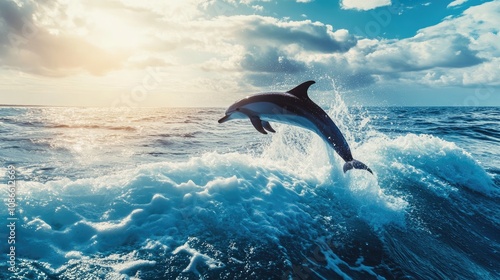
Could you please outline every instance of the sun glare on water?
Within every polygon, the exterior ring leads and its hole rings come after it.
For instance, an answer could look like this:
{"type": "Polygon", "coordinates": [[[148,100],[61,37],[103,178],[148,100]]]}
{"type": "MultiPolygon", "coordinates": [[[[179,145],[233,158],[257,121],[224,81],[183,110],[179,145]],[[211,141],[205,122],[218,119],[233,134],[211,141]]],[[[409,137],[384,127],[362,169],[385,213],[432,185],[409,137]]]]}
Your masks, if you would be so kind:
{"type": "Polygon", "coordinates": [[[48,145],[53,149],[58,149],[67,150],[78,162],[90,164],[94,162],[107,159],[110,155],[105,153],[111,147],[122,146],[122,156],[129,156],[133,154],[133,150],[122,145],[129,134],[135,132],[136,128],[129,120],[124,120],[120,118],[126,109],[94,108],[54,108],[53,110],[49,109],[45,109],[36,117],[42,122],[48,125],[47,135],[46,139],[42,139],[40,144],[44,144],[48,145]]]}

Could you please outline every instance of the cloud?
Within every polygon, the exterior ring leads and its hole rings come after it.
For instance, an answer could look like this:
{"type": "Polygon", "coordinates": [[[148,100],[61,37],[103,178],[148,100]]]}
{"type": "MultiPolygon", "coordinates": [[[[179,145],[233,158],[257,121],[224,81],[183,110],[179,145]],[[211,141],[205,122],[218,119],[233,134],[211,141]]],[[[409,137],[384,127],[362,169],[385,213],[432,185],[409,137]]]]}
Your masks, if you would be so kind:
{"type": "Polygon", "coordinates": [[[500,86],[500,32],[497,20],[500,13],[500,2],[494,1],[466,9],[460,16],[446,18],[439,24],[419,30],[414,37],[397,40],[377,39],[358,39],[357,45],[345,53],[321,55],[311,55],[305,59],[310,67],[319,68],[323,72],[329,71],[325,67],[330,64],[332,69],[329,73],[337,77],[347,85],[356,86],[353,82],[358,79],[361,86],[379,83],[392,82],[404,84],[418,84],[432,86],[500,86]]]}
{"type": "Polygon", "coordinates": [[[344,52],[356,45],[356,38],[347,31],[343,29],[334,31],[332,26],[318,22],[313,22],[309,20],[297,21],[284,21],[271,17],[267,17],[255,15],[243,16],[221,17],[214,21],[207,23],[207,26],[215,25],[220,28],[228,29],[232,38],[237,38],[243,42],[248,42],[253,45],[279,45],[284,47],[288,45],[297,45],[305,51],[332,52],[344,52]]]}
{"type": "Polygon", "coordinates": [[[251,53],[246,54],[243,58],[241,62],[241,67],[245,70],[256,72],[279,73],[279,72],[292,74],[304,71],[307,69],[305,63],[294,60],[289,58],[284,54],[280,53],[277,49],[268,49],[263,52],[251,53]]]}
{"type": "Polygon", "coordinates": [[[362,10],[364,11],[374,9],[380,7],[387,6],[391,5],[391,0],[340,0],[340,7],[343,9],[347,9],[362,10]]]}
{"type": "Polygon", "coordinates": [[[357,44],[357,39],[346,30],[333,30],[332,26],[308,20],[299,21],[281,20],[274,18],[255,15],[241,16],[218,17],[215,19],[194,21],[184,27],[196,33],[189,34],[198,40],[186,48],[200,48],[207,52],[217,53],[218,54],[202,64],[202,70],[213,73],[222,72],[242,73],[244,80],[255,86],[266,85],[272,81],[277,82],[282,82],[293,76],[311,78],[307,72],[314,66],[309,64],[307,60],[308,55],[319,54],[339,54],[347,52],[357,44]]]}
{"type": "Polygon", "coordinates": [[[127,62],[128,66],[136,67],[137,68],[142,69],[150,67],[162,67],[175,65],[172,61],[168,61],[163,58],[156,57],[152,56],[137,56],[135,57],[131,57],[127,62]]]}
{"type": "MultiPolygon", "coordinates": [[[[267,86],[271,83],[282,82],[295,78],[296,80],[320,77],[333,77],[345,88],[356,88],[389,82],[393,83],[416,84],[432,86],[478,86],[483,84],[498,85],[500,78],[499,60],[500,54],[500,34],[496,19],[500,13],[500,2],[491,2],[469,8],[460,15],[447,18],[440,23],[420,30],[413,37],[401,39],[371,39],[355,38],[346,30],[334,30],[329,26],[319,22],[279,20],[271,17],[247,16],[220,17],[215,21],[201,23],[197,28],[207,36],[212,38],[217,37],[226,43],[227,50],[219,49],[219,53],[226,53],[204,65],[206,71],[226,71],[243,74],[242,79],[255,86],[267,86]],[[218,37],[209,30],[218,30],[218,37]]],[[[202,41],[208,45],[218,45],[211,41],[202,41]]]]}
{"type": "Polygon", "coordinates": [[[427,35],[420,33],[413,38],[383,43],[372,52],[366,53],[366,61],[367,67],[371,68],[374,73],[382,73],[399,72],[420,71],[439,67],[448,68],[459,68],[473,66],[484,61],[477,56],[477,51],[469,49],[470,40],[463,36],[457,35],[444,37],[427,35]]]}
{"type": "Polygon", "coordinates": [[[456,0],[447,5],[447,8],[456,7],[461,5],[467,2],[469,0],[456,0]]]}
{"type": "Polygon", "coordinates": [[[423,81],[428,84],[443,85],[474,86],[492,85],[496,86],[500,84],[500,70],[498,57],[500,57],[500,27],[498,24],[498,17],[500,14],[500,1],[492,1],[476,6],[471,7],[466,10],[458,17],[447,19],[436,25],[418,31],[421,36],[441,38],[443,42],[442,46],[446,47],[451,44],[457,51],[463,51],[458,55],[463,58],[463,62],[467,62],[467,55],[471,60],[475,57],[482,61],[479,63],[473,63],[468,67],[459,67],[464,65],[452,65],[452,68],[445,72],[439,71],[442,69],[432,69],[435,71],[429,71],[430,75],[423,81]],[[451,41],[450,38],[459,37],[463,40],[455,41],[451,41]]]}
{"type": "Polygon", "coordinates": [[[261,11],[261,13],[264,9],[264,7],[260,5],[252,5],[252,8],[257,11],[261,11]]]}
{"type": "Polygon", "coordinates": [[[119,67],[123,58],[118,54],[109,52],[89,42],[78,36],[63,33],[58,30],[49,29],[33,19],[39,8],[50,8],[54,3],[47,1],[48,6],[35,5],[31,2],[24,2],[22,6],[10,1],[0,1],[0,32],[2,39],[0,43],[0,58],[4,67],[17,69],[25,72],[48,76],[64,76],[83,70],[95,75],[100,75],[119,67]]]}

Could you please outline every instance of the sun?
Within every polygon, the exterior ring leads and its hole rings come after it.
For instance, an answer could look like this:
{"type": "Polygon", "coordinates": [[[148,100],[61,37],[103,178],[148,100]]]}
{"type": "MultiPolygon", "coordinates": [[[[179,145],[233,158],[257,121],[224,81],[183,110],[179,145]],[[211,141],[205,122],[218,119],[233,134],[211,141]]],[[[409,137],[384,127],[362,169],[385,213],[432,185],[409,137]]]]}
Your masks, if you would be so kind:
{"type": "Polygon", "coordinates": [[[97,10],[90,13],[88,17],[89,31],[88,36],[96,45],[109,51],[134,51],[138,50],[147,43],[148,39],[147,30],[139,23],[130,18],[122,15],[120,16],[116,14],[109,12],[97,10]]]}

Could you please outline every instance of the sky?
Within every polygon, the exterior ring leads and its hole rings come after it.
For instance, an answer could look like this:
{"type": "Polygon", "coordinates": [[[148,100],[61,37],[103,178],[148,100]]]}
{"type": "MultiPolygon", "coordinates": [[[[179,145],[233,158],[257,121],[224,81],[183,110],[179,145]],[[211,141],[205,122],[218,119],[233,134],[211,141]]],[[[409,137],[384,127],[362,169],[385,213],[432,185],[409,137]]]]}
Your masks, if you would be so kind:
{"type": "Polygon", "coordinates": [[[420,1],[410,0],[193,0],[0,0],[0,104],[67,106],[132,107],[224,107],[245,96],[258,92],[287,90],[304,81],[314,80],[318,83],[310,88],[310,97],[325,105],[334,92],[339,92],[347,104],[366,106],[500,106],[500,1],[460,0],[420,1]]]}

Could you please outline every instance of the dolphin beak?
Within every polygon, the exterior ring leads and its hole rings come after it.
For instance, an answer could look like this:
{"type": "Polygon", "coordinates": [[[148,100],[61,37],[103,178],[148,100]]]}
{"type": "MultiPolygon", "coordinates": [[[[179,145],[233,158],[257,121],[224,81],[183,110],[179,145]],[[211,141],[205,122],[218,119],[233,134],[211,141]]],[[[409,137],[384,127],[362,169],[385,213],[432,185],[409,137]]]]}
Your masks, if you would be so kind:
{"type": "Polygon", "coordinates": [[[230,116],[231,115],[225,115],[225,116],[218,120],[218,123],[222,123],[228,121],[230,116]]]}

